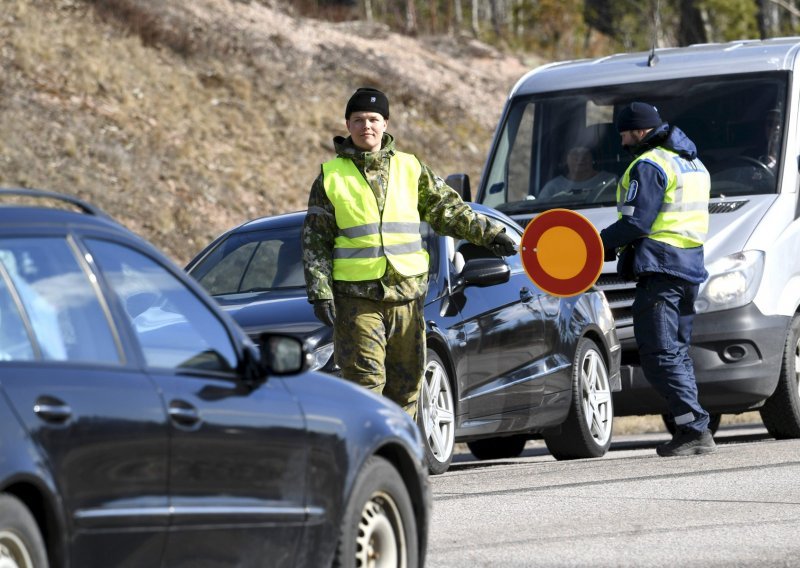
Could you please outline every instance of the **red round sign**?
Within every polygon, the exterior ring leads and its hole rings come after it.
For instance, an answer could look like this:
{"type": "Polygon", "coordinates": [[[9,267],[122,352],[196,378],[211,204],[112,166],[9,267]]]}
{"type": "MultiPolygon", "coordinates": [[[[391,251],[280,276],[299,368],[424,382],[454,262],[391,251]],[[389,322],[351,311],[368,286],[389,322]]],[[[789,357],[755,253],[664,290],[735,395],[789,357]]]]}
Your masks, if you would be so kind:
{"type": "Polygon", "coordinates": [[[601,238],[594,226],[581,214],[565,209],[553,209],[542,213],[530,222],[524,232],[520,247],[521,259],[526,272],[535,285],[551,295],[563,297],[575,296],[587,290],[595,283],[601,272],[604,262],[604,252],[601,238]]]}

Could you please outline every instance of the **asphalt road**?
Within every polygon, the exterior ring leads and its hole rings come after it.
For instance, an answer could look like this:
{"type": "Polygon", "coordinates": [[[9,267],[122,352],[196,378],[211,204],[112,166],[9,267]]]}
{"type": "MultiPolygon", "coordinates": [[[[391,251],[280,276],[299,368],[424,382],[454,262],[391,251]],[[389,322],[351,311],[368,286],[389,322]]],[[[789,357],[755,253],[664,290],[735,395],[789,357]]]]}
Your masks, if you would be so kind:
{"type": "Polygon", "coordinates": [[[718,452],[701,457],[661,458],[655,454],[655,446],[669,439],[667,433],[616,437],[610,452],[602,459],[556,462],[541,442],[529,442],[521,458],[480,462],[467,453],[457,455],[449,472],[431,478],[434,498],[427,567],[431,568],[612,566],[770,567],[775,566],[800,566],[800,440],[778,441],[769,437],[762,426],[722,427],[717,434],[718,452]]]}

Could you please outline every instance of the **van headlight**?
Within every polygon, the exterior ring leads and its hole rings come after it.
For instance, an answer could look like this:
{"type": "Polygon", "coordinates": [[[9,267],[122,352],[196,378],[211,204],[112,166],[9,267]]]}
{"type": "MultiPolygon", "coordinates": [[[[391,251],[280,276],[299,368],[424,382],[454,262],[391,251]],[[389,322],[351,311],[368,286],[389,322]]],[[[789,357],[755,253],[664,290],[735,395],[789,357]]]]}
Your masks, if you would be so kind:
{"type": "Polygon", "coordinates": [[[311,364],[309,370],[313,371],[318,370],[324,367],[332,357],[334,349],[334,343],[327,343],[311,351],[311,364]]]}
{"type": "Polygon", "coordinates": [[[701,291],[695,304],[696,313],[719,311],[743,306],[752,301],[756,294],[762,277],[764,264],[764,251],[750,250],[723,257],[707,266],[709,277],[701,291]]]}

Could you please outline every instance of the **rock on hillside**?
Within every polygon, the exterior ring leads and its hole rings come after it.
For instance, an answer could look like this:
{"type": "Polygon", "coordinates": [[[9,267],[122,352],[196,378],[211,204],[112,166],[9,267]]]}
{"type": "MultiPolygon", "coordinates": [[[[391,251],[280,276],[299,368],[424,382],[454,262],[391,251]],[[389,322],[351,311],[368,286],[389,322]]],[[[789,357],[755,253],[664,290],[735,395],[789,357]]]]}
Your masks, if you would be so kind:
{"type": "Polygon", "coordinates": [[[332,136],[344,133],[343,105],[356,86],[371,85],[388,92],[392,108],[390,128],[402,149],[416,153],[442,175],[461,170],[478,177],[505,95],[530,65],[469,39],[446,37],[413,39],[364,22],[331,23],[294,16],[268,0],[0,0],[0,128],[0,185],[38,187],[75,194],[92,201],[164,249],[179,262],[185,262],[211,238],[228,227],[254,217],[304,208],[307,192],[323,161],[332,155],[332,136]]]}

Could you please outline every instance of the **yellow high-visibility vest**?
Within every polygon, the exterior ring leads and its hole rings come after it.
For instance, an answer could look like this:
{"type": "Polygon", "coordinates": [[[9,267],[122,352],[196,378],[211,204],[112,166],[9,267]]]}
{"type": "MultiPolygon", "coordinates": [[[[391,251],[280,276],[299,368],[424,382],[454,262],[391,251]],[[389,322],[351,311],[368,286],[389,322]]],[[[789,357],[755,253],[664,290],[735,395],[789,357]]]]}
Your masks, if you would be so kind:
{"type": "Polygon", "coordinates": [[[631,213],[633,206],[626,204],[625,200],[630,186],[630,173],[638,162],[645,160],[652,162],[660,166],[667,176],[667,186],[661,208],[653,224],[648,238],[682,248],[692,248],[702,245],[708,232],[709,218],[708,206],[710,193],[710,179],[708,171],[699,159],[689,160],[680,157],[677,153],[658,147],[642,154],[633,161],[624,174],[617,187],[617,203],[618,217],[631,213]]]}
{"type": "Polygon", "coordinates": [[[422,166],[413,155],[398,152],[390,159],[389,176],[384,208],[381,214],[373,191],[352,160],[338,157],[323,164],[323,184],[327,195],[334,206],[336,220],[339,231],[334,244],[333,279],[343,281],[362,281],[380,279],[386,271],[387,261],[403,276],[416,276],[428,271],[428,252],[423,248],[420,233],[420,219],[418,211],[418,185],[422,166]]]}

